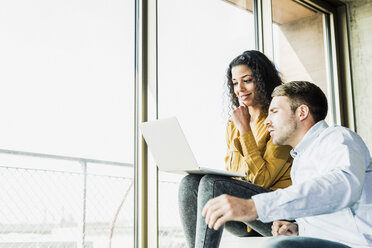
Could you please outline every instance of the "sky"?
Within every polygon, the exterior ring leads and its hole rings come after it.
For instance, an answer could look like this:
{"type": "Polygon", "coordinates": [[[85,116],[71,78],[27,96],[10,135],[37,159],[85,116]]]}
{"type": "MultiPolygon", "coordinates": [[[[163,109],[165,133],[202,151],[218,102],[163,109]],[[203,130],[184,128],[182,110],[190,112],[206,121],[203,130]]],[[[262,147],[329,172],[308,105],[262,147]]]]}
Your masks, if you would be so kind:
{"type": "Polygon", "coordinates": [[[0,148],[5,149],[98,159],[133,163],[133,120],[134,26],[134,1],[125,1],[113,0],[107,1],[95,0],[91,1],[83,0],[76,1],[16,0],[16,1],[0,1],[0,110],[2,118],[0,125],[0,148]]]}

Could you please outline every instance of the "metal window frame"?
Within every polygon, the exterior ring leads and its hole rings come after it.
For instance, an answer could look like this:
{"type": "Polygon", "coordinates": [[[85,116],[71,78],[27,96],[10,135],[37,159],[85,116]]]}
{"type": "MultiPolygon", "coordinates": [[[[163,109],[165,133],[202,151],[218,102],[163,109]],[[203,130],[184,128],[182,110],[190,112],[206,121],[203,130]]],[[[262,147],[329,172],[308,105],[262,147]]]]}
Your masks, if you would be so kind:
{"type": "Polygon", "coordinates": [[[134,209],[135,213],[134,224],[134,247],[158,247],[158,174],[156,166],[150,165],[147,146],[139,130],[138,125],[143,122],[157,118],[158,108],[157,110],[158,103],[157,82],[158,76],[157,63],[157,0],[153,1],[143,0],[135,0],[135,50],[134,55],[135,59],[134,82],[134,150],[134,209]]]}
{"type": "Polygon", "coordinates": [[[354,97],[352,75],[350,50],[349,27],[348,19],[349,15],[347,5],[342,4],[337,7],[336,12],[335,20],[336,46],[338,57],[337,64],[338,70],[339,68],[338,74],[340,79],[340,83],[339,87],[341,90],[340,94],[341,100],[341,109],[342,107],[341,116],[341,123],[352,130],[357,131],[356,125],[354,103],[354,97]]]}
{"type": "Polygon", "coordinates": [[[273,60],[274,56],[273,38],[272,17],[272,0],[253,0],[254,10],[255,32],[256,50],[260,51],[266,55],[269,59],[273,60]]]}

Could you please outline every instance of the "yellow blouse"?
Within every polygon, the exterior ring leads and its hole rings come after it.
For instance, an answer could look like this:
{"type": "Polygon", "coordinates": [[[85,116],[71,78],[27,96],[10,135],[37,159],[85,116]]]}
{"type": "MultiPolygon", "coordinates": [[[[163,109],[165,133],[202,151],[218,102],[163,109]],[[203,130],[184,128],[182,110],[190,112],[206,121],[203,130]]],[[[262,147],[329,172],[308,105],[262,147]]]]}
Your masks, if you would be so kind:
{"type": "Polygon", "coordinates": [[[246,174],[245,180],[265,188],[273,190],[287,187],[291,185],[290,172],[292,161],[290,154],[291,146],[278,146],[273,144],[271,137],[264,123],[266,115],[261,114],[257,119],[251,131],[241,134],[232,121],[229,121],[227,127],[227,141],[228,151],[225,159],[226,165],[226,170],[246,174]]]}

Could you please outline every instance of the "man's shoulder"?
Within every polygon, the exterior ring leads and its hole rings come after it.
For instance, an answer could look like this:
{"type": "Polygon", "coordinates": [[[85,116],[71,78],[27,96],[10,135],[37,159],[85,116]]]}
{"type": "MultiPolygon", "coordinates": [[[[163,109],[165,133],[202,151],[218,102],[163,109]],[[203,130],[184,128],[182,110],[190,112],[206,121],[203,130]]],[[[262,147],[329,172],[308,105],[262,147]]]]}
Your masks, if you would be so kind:
{"type": "Polygon", "coordinates": [[[358,134],[346,127],[338,125],[334,125],[326,128],[322,134],[325,136],[330,136],[351,137],[360,137],[358,134]]]}
{"type": "Polygon", "coordinates": [[[365,146],[365,144],[361,137],[358,134],[346,127],[338,125],[328,126],[319,136],[319,141],[327,143],[331,143],[334,145],[338,144],[336,143],[343,144],[358,144],[364,146],[365,146]]]}

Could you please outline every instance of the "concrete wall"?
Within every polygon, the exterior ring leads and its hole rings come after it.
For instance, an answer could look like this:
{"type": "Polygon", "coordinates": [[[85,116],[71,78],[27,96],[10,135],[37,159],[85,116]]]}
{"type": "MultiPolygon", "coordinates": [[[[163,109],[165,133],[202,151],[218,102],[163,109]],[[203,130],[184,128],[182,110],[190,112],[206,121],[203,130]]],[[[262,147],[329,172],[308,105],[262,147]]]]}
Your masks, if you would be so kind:
{"type": "Polygon", "coordinates": [[[371,154],[372,152],[372,0],[348,0],[346,1],[349,5],[350,15],[350,28],[351,56],[354,97],[354,102],[357,133],[362,137],[369,147],[371,154]]]}
{"type": "MultiPolygon", "coordinates": [[[[279,25],[278,31],[274,38],[277,53],[275,55],[275,62],[280,68],[284,81],[304,80],[312,82],[318,85],[326,94],[330,102],[331,97],[328,93],[327,81],[326,60],[324,44],[323,27],[323,20],[322,14],[316,14],[314,15],[283,24],[279,25]]],[[[333,124],[333,115],[332,108],[330,108],[326,119],[329,124],[333,124]]]]}
{"type": "Polygon", "coordinates": [[[322,90],[327,91],[326,65],[325,66],[324,44],[323,31],[322,14],[317,14],[310,17],[302,18],[302,19],[281,25],[278,34],[279,52],[280,56],[279,59],[280,69],[284,77],[284,80],[288,82],[295,80],[305,80],[313,82],[320,86],[322,90]]]}

